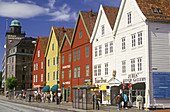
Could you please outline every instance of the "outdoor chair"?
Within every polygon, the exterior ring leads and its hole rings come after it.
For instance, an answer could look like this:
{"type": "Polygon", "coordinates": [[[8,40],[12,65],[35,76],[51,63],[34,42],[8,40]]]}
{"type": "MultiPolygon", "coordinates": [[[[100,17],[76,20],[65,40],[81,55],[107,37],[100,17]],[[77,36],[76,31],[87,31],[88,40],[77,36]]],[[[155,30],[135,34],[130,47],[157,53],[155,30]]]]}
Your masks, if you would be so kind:
{"type": "Polygon", "coordinates": [[[154,104],[150,104],[150,107],[153,108],[158,109],[156,108],[161,106],[164,110],[164,105],[162,104],[156,103],[156,100],[154,98],[154,104]]]}

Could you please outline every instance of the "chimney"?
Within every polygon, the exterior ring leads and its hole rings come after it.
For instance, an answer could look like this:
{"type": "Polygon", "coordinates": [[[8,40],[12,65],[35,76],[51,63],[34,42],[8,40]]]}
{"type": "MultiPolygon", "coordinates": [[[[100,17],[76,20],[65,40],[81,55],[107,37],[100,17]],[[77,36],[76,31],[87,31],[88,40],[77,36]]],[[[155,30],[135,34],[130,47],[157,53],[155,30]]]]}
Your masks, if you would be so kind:
{"type": "Polygon", "coordinates": [[[92,9],[90,9],[90,16],[92,16],[92,9]]]}

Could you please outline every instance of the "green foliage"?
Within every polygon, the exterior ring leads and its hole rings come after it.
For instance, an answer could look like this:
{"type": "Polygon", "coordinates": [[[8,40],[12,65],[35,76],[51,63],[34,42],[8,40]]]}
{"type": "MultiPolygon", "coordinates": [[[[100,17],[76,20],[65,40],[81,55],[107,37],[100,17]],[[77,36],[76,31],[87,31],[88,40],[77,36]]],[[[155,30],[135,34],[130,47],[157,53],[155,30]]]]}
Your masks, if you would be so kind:
{"type": "Polygon", "coordinates": [[[7,78],[6,85],[6,87],[10,89],[11,90],[15,88],[17,86],[18,80],[16,77],[11,77],[13,78],[7,78]]]}

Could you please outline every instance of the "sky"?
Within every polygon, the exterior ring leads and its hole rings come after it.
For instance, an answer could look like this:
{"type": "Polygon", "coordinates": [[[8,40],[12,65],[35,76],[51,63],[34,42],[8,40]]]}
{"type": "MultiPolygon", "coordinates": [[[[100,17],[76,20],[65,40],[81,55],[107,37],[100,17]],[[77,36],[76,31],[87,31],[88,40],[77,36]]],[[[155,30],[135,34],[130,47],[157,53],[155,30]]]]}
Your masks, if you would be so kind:
{"type": "Polygon", "coordinates": [[[2,69],[2,61],[5,50],[4,46],[5,44],[5,38],[6,30],[9,30],[9,24],[10,26],[12,20],[16,19],[20,21],[22,27],[22,31],[26,33],[26,37],[31,37],[36,38],[39,36],[45,37],[49,37],[51,29],[52,26],[56,27],[60,27],[64,26],[66,28],[74,28],[76,23],[77,16],[79,11],[90,11],[91,8],[93,12],[98,12],[101,3],[104,6],[116,7],[120,7],[121,0],[0,0],[0,51],[0,72],[2,69]],[[8,18],[8,22],[6,21],[8,18]]]}

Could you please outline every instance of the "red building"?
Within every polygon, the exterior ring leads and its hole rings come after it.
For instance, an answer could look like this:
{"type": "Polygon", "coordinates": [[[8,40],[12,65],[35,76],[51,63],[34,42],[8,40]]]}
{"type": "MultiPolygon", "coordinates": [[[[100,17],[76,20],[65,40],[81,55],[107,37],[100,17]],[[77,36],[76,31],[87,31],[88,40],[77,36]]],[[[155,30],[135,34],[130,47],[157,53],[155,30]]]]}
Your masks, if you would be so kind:
{"type": "MultiPolygon", "coordinates": [[[[92,45],[90,42],[90,38],[96,21],[97,15],[97,13],[93,13],[91,9],[90,12],[79,11],[79,12],[75,28],[73,34],[71,44],[72,64],[71,62],[72,82],[71,80],[72,88],[76,85],[85,85],[90,82],[92,82],[92,45]]],[[[73,92],[71,89],[71,97],[73,97],[73,92]]]]}
{"type": "Polygon", "coordinates": [[[39,37],[38,35],[38,38],[36,42],[36,47],[35,45],[34,53],[32,58],[33,64],[33,69],[32,84],[32,88],[37,89],[38,89],[39,93],[40,91],[45,85],[45,56],[44,56],[48,40],[48,37],[39,37]]]}
{"type": "Polygon", "coordinates": [[[72,88],[71,83],[71,61],[72,63],[71,56],[71,42],[70,42],[73,32],[74,29],[71,29],[67,31],[64,36],[60,49],[60,58],[61,62],[60,71],[60,83],[62,90],[63,97],[63,101],[71,101],[71,86],[72,88]]]}

